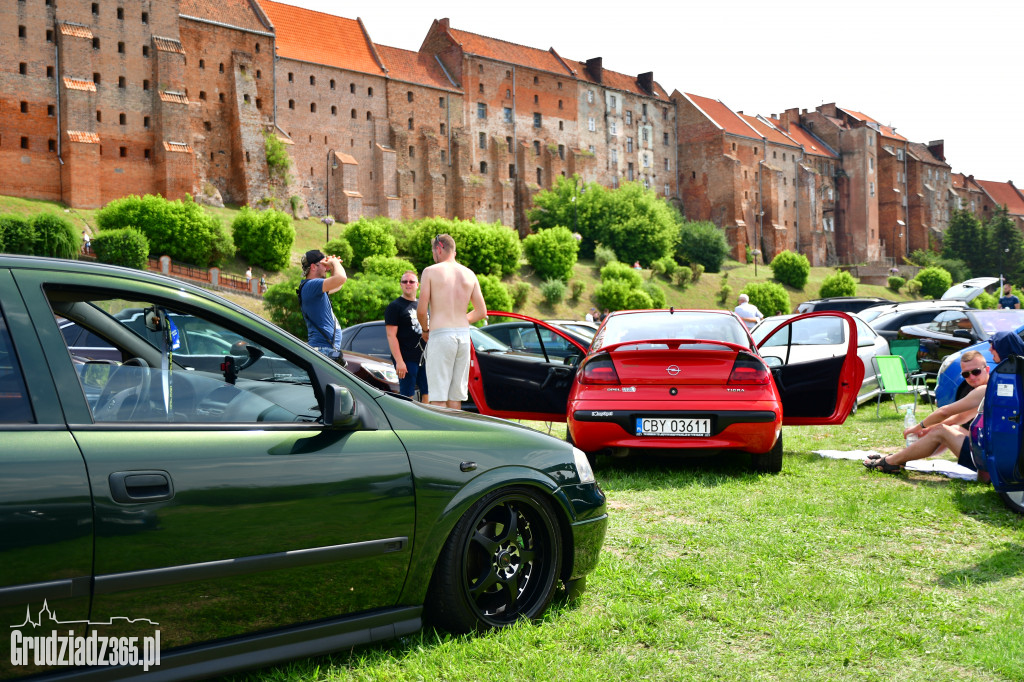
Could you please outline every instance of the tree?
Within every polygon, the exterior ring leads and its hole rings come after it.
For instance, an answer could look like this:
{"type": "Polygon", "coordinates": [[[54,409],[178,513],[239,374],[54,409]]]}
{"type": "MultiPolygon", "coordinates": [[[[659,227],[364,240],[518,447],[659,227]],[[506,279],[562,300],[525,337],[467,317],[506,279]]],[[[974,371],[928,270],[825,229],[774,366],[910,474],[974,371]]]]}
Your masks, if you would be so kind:
{"type": "Polygon", "coordinates": [[[741,292],[748,295],[751,303],[757,307],[764,315],[785,314],[791,310],[791,301],[788,293],[782,285],[775,282],[748,283],[741,292]]]}
{"type": "Polygon", "coordinates": [[[296,233],[290,216],[283,212],[272,209],[264,211],[254,211],[244,206],[232,223],[232,235],[240,256],[249,263],[271,271],[279,271],[288,266],[296,233]]]}
{"type": "Polygon", "coordinates": [[[729,248],[723,231],[712,223],[708,221],[685,221],[680,228],[680,237],[676,252],[679,260],[684,263],[697,263],[703,266],[707,272],[718,273],[728,254],[729,248]]]}
{"type": "Polygon", "coordinates": [[[535,269],[538,275],[545,279],[552,278],[567,282],[573,273],[573,267],[576,263],[579,244],[567,228],[558,226],[528,236],[523,242],[523,247],[527,260],[535,269]]]}
{"type": "Polygon", "coordinates": [[[579,257],[593,258],[596,240],[595,231],[601,222],[601,211],[606,199],[607,190],[596,183],[585,184],[581,182],[577,174],[570,178],[558,177],[553,187],[549,190],[540,191],[534,198],[533,207],[527,214],[533,229],[538,232],[558,226],[563,226],[581,235],[579,257]]]}
{"type": "Polygon", "coordinates": [[[776,255],[770,264],[774,278],[778,281],[798,289],[802,290],[808,279],[810,271],[810,265],[808,259],[804,255],[785,250],[776,255]]]}
{"type": "Polygon", "coordinates": [[[986,230],[988,234],[988,250],[991,257],[986,268],[981,272],[975,272],[975,275],[989,275],[994,276],[1003,275],[1006,279],[1019,285],[1024,283],[1024,237],[1013,221],[1004,205],[996,209],[986,225],[986,230]]]}
{"type": "MultiPolygon", "coordinates": [[[[955,259],[964,262],[972,275],[977,276],[986,274],[988,270],[988,258],[985,252],[987,248],[986,230],[979,219],[972,213],[964,209],[955,209],[952,215],[943,240],[942,257],[946,259],[955,259]]],[[[919,263],[926,267],[935,263],[919,263]]]]}
{"type": "Polygon", "coordinates": [[[915,279],[920,283],[920,292],[923,297],[930,298],[940,298],[952,285],[952,277],[947,271],[939,267],[929,267],[919,271],[915,279]]]}

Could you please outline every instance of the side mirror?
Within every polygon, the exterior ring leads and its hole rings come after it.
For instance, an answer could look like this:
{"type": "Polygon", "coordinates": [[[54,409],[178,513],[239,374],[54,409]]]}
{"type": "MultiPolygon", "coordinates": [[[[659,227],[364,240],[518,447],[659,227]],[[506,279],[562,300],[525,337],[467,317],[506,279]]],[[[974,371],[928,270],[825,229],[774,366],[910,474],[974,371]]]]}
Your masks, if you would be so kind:
{"type": "Polygon", "coordinates": [[[357,430],[363,426],[362,419],[356,415],[356,403],[349,389],[335,384],[327,384],[324,388],[324,402],[323,419],[324,425],[334,429],[347,430],[357,430]]]}
{"type": "Polygon", "coordinates": [[[975,337],[972,331],[964,329],[957,329],[953,331],[953,337],[958,338],[965,339],[969,341],[973,341],[975,337]]]}
{"type": "Polygon", "coordinates": [[[762,356],[761,358],[764,363],[769,369],[778,368],[782,367],[784,363],[783,363],[782,359],[774,356],[762,356]]]}

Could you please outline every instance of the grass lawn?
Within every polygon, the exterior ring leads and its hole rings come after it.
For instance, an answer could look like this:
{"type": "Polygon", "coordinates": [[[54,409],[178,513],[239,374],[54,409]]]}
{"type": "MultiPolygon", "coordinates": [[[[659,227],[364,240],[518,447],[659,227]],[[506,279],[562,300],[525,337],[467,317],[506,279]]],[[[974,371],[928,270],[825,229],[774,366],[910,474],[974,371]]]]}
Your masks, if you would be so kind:
{"type": "Polygon", "coordinates": [[[699,461],[648,460],[598,461],[597,476],[609,498],[611,521],[600,564],[579,602],[555,604],[542,623],[518,625],[499,632],[457,638],[432,630],[384,644],[262,670],[237,679],[476,680],[495,678],[522,680],[656,679],[669,680],[1010,680],[1024,677],[1024,519],[1007,511],[989,486],[923,474],[886,475],[867,471],[857,462],[827,460],[810,453],[815,449],[897,449],[902,422],[889,404],[878,419],[866,408],[839,427],[785,427],[785,467],[780,475],[751,474],[741,456],[699,461]]]}

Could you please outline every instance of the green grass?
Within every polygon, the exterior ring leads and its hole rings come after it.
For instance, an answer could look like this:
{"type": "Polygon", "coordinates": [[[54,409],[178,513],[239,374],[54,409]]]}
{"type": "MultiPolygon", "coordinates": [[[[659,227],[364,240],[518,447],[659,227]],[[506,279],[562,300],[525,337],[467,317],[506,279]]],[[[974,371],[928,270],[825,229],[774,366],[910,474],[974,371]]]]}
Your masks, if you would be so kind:
{"type": "Polygon", "coordinates": [[[1007,512],[989,486],[916,473],[893,476],[866,471],[858,462],[826,460],[810,453],[816,449],[896,449],[900,442],[901,421],[889,404],[880,418],[866,408],[838,427],[785,427],[785,466],[781,475],[754,475],[741,455],[701,460],[642,459],[598,462],[597,475],[608,496],[611,521],[600,563],[579,602],[554,604],[542,622],[475,636],[455,637],[431,629],[393,642],[262,670],[240,678],[267,680],[476,680],[496,678],[523,680],[925,680],[1020,680],[1024,669],[1024,640],[1020,636],[1024,605],[1024,519],[1007,512]]]}

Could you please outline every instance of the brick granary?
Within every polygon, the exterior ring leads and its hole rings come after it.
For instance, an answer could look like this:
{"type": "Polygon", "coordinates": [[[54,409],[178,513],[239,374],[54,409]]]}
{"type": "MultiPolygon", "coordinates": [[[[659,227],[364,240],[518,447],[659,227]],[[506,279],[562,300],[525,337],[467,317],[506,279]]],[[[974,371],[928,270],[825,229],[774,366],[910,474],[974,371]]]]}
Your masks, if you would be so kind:
{"type": "Polygon", "coordinates": [[[1024,196],[1010,183],[994,183],[951,174],[940,142],[917,145],[865,115],[833,104],[771,117],[746,115],[708,97],[665,91],[650,72],[630,76],[605,68],[601,57],[584,59],[459,30],[446,19],[434,20],[417,51],[376,44],[361,21],[264,0],[0,0],[0,194],[62,201],[73,207],[97,207],[126,194],[150,193],[261,206],[276,198],[308,215],[331,215],[344,224],[365,215],[410,218],[441,216],[504,222],[526,232],[531,197],[563,176],[613,187],[636,180],[677,205],[689,218],[711,220],[724,230],[737,259],[749,248],[762,251],[766,260],[785,248],[805,253],[813,264],[891,260],[940,241],[952,208],[978,205],[978,214],[1004,204],[1020,225],[1024,219],[1024,196]],[[282,144],[292,164],[286,182],[275,179],[267,164],[268,137],[282,144]]]}

